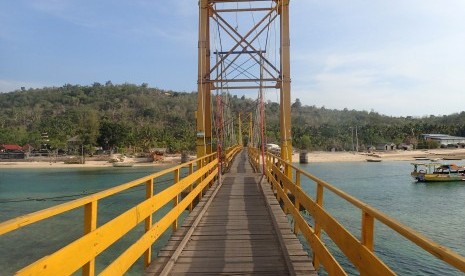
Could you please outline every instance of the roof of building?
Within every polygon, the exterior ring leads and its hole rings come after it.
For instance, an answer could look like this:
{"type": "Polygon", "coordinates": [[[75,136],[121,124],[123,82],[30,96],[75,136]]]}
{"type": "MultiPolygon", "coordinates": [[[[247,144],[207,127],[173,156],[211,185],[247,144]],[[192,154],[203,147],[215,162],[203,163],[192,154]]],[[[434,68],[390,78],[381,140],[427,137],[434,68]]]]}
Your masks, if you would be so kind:
{"type": "Polygon", "coordinates": [[[453,136],[448,135],[444,134],[421,134],[426,138],[430,138],[440,140],[465,140],[465,137],[453,136]]]}
{"type": "Polygon", "coordinates": [[[22,147],[16,144],[2,144],[1,147],[2,148],[6,150],[22,150],[22,147]]]}

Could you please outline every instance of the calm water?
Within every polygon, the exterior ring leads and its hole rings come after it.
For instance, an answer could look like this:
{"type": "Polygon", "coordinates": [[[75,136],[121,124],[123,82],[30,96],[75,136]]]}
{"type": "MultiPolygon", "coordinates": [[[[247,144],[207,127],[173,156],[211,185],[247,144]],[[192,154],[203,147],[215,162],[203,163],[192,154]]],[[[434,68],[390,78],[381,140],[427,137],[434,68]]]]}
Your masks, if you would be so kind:
{"type": "MultiPolygon", "coordinates": [[[[111,167],[107,168],[96,168],[74,169],[67,168],[55,169],[0,169],[0,222],[22,215],[62,203],[91,193],[100,191],[155,172],[163,169],[159,167],[148,167],[116,168],[111,167]]],[[[22,229],[0,236],[0,275],[12,275],[16,271],[41,257],[53,252],[79,237],[83,230],[83,208],[79,208],[54,218],[28,226],[22,229]]],[[[100,201],[98,205],[98,226],[103,224],[129,208],[144,200],[145,194],[145,187],[141,186],[100,201]]],[[[97,272],[99,271],[127,248],[127,244],[134,242],[144,231],[144,226],[143,222],[127,235],[97,258],[96,263],[97,272]]],[[[155,182],[155,192],[160,191],[171,185],[172,179],[163,178],[155,182]]],[[[128,274],[141,275],[142,264],[140,260],[128,274]]],[[[169,205],[154,215],[155,219],[168,211],[169,205]]],[[[165,242],[170,233],[168,233],[159,240],[165,242]]],[[[157,242],[153,247],[157,252],[160,246],[157,242]]]]}
{"type": "MultiPolygon", "coordinates": [[[[422,184],[413,182],[410,177],[411,166],[409,162],[384,162],[378,163],[348,162],[346,163],[314,163],[301,166],[306,170],[329,182],[422,233],[437,242],[453,249],[465,256],[465,184],[459,183],[422,184]]],[[[105,189],[154,172],[159,168],[147,167],[128,168],[68,169],[0,169],[0,222],[11,218],[61,203],[89,193],[105,189]]],[[[20,230],[0,236],[0,275],[10,275],[20,268],[60,248],[81,235],[83,211],[79,209],[43,223],[38,223],[20,230]]],[[[418,248],[381,224],[375,224],[375,251],[400,275],[462,275],[418,248]]],[[[99,226],[136,203],[144,199],[145,189],[136,188],[128,192],[99,202],[99,226]]],[[[346,227],[352,231],[356,236],[360,236],[360,212],[349,204],[337,198],[330,193],[325,193],[324,205],[346,227]]],[[[144,231],[142,223],[121,241],[110,248],[97,258],[97,271],[125,249],[125,244],[135,241],[138,235],[144,231]]],[[[301,185],[313,198],[315,187],[311,182],[305,182],[301,185]]],[[[170,180],[162,179],[156,183],[156,190],[162,190],[170,185],[170,180]]],[[[140,275],[142,265],[139,261],[128,274],[140,275]]],[[[345,266],[349,266],[342,255],[332,246],[334,253],[345,266]]],[[[160,246],[157,242],[153,247],[156,252],[160,246]]],[[[164,208],[156,217],[161,215],[169,208],[164,208]]],[[[161,242],[167,240],[166,236],[161,238],[161,242]]],[[[325,238],[326,243],[331,246],[331,242],[325,238]]]]}
{"type": "MultiPolygon", "coordinates": [[[[421,233],[433,240],[452,249],[465,257],[465,183],[459,182],[429,184],[413,182],[409,174],[412,169],[410,162],[389,161],[378,163],[353,162],[335,163],[320,163],[301,165],[302,168],[334,185],[421,233]]],[[[384,261],[399,275],[464,275],[460,272],[450,268],[399,235],[378,222],[375,226],[375,250],[384,261]]],[[[338,198],[328,191],[324,198],[324,204],[333,215],[357,237],[360,237],[360,230],[361,216],[360,212],[345,201],[338,198]]],[[[314,199],[315,191],[315,185],[311,182],[304,182],[303,187],[314,199]]],[[[347,266],[347,260],[332,246],[333,250],[340,261],[347,266]]],[[[325,242],[329,245],[333,244],[326,237],[325,242]]]]}

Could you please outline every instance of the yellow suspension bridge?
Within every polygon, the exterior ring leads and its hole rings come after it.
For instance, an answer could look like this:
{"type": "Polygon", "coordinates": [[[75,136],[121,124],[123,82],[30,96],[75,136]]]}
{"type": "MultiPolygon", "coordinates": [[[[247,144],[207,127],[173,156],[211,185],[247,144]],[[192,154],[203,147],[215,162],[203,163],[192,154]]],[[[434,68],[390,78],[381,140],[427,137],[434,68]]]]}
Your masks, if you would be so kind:
{"type": "Polygon", "coordinates": [[[334,243],[361,275],[396,275],[395,271],[382,261],[376,252],[375,225],[383,225],[459,271],[465,272],[465,258],[433,241],[326,182],[292,165],[292,139],[290,123],[289,0],[199,0],[198,84],[197,133],[197,159],[76,200],[0,223],[0,236],[78,209],[83,211],[83,234],[71,243],[17,271],[17,275],[69,275],[81,271],[82,275],[124,275],[141,257],[144,261],[139,274],[153,275],[195,274],[199,275],[238,274],[279,275],[316,275],[321,267],[330,275],[348,275],[347,271],[337,260],[322,238],[323,233],[334,243]],[[237,137],[226,142],[228,133],[231,129],[223,94],[232,89],[259,90],[255,128],[252,122],[253,115],[249,115],[248,147],[243,147],[242,122],[239,115],[237,137]],[[263,102],[265,89],[278,89],[280,98],[280,154],[274,155],[265,151],[263,102]],[[146,198],[109,221],[99,224],[99,204],[107,198],[124,192],[135,187],[144,187],[146,198]],[[360,211],[360,235],[352,233],[333,217],[325,207],[324,198],[328,193],[343,199],[360,211]],[[96,258],[142,223],[144,232],[120,254],[100,271],[96,271],[96,258]],[[272,23],[278,26],[279,61],[273,61],[267,44],[272,23]],[[155,193],[154,182],[167,176],[174,181],[170,187],[155,193]],[[238,27],[238,14],[255,14],[245,31],[238,27]],[[153,252],[153,245],[169,230],[174,232],[159,252],[153,252]],[[300,186],[303,181],[314,183],[314,195],[307,194],[300,186]],[[212,91],[217,91],[216,111],[212,113],[212,91]],[[170,205],[169,211],[162,216],[155,215],[165,205],[170,205]],[[300,234],[310,249],[305,250],[296,234],[300,234]],[[189,210],[189,216],[182,220],[184,211],[189,210]]]}

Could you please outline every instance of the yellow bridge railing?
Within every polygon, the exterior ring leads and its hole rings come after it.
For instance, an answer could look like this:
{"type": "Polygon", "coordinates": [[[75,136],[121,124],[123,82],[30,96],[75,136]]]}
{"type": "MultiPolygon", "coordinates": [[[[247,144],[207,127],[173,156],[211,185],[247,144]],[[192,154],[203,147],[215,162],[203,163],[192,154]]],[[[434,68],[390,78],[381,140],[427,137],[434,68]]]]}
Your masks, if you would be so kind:
{"type": "MultiPolygon", "coordinates": [[[[215,153],[203,157],[147,176],[88,196],[0,223],[0,235],[78,208],[83,208],[84,214],[84,232],[83,236],[55,252],[42,258],[17,272],[17,275],[69,275],[82,268],[83,275],[95,275],[95,258],[101,253],[125,235],[140,223],[145,222],[145,233],[100,273],[102,275],[123,275],[139,257],[144,256],[144,263],[146,267],[152,262],[152,244],[171,226],[174,232],[177,228],[179,216],[186,209],[192,210],[195,199],[203,197],[203,192],[213,183],[218,174],[218,160],[215,153]],[[103,225],[97,225],[99,201],[138,186],[145,186],[146,194],[146,199],[103,225]],[[154,195],[154,180],[168,175],[172,175],[174,184],[154,195]],[[163,217],[157,221],[152,221],[153,214],[169,202],[173,202],[173,208],[163,217]],[[189,173],[181,179],[181,169],[188,169],[189,173]],[[182,193],[187,194],[181,199],[182,193]]],[[[241,147],[236,146],[228,150],[226,162],[230,162],[241,147]]]]}
{"type": "MultiPolygon", "coordinates": [[[[301,232],[313,251],[313,264],[317,269],[321,264],[330,275],[348,275],[330,252],[321,239],[321,231],[325,232],[330,239],[335,243],[342,252],[359,271],[361,275],[396,275],[374,252],[374,233],[375,221],[380,222],[420,247],[434,256],[465,273],[465,258],[451,250],[434,242],[412,229],[391,218],[383,213],[326,182],[310,174],[274,155],[266,152],[265,175],[272,188],[277,194],[278,201],[282,201],[284,211],[291,214],[294,220],[294,233],[301,232]],[[350,203],[361,211],[361,240],[358,239],[338,222],[325,208],[323,204],[325,191],[329,191],[350,203]],[[316,184],[316,198],[312,199],[301,188],[302,177],[306,177],[316,184]],[[314,227],[310,226],[299,211],[303,208],[314,218],[314,227]],[[292,169],[292,180],[284,173],[292,169]]],[[[253,167],[259,171],[260,157],[259,149],[249,148],[249,156],[253,167]]]]}
{"type": "Polygon", "coordinates": [[[224,171],[227,171],[229,168],[232,161],[236,154],[240,152],[242,150],[242,146],[237,145],[233,147],[231,147],[225,150],[224,158],[224,162],[225,166],[224,171]]]}

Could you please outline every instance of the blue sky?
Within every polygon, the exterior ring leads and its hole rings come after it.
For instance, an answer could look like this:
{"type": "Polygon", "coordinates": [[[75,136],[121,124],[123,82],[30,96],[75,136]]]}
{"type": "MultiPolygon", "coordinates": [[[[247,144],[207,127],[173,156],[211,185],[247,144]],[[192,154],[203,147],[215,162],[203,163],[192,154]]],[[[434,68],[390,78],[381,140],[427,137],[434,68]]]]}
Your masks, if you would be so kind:
{"type": "MultiPolygon", "coordinates": [[[[403,0],[381,1],[291,0],[291,57],[292,99],[299,98],[304,104],[340,109],[373,110],[387,115],[404,116],[444,115],[465,110],[465,0],[403,0]]],[[[26,87],[61,86],[67,83],[89,85],[95,82],[132,83],[137,84],[148,83],[149,86],[188,92],[196,90],[197,74],[197,36],[198,8],[196,0],[134,0],[130,1],[48,0],[0,0],[0,93],[26,87]]],[[[276,101],[277,97],[275,93],[270,99],[276,101]]]]}

